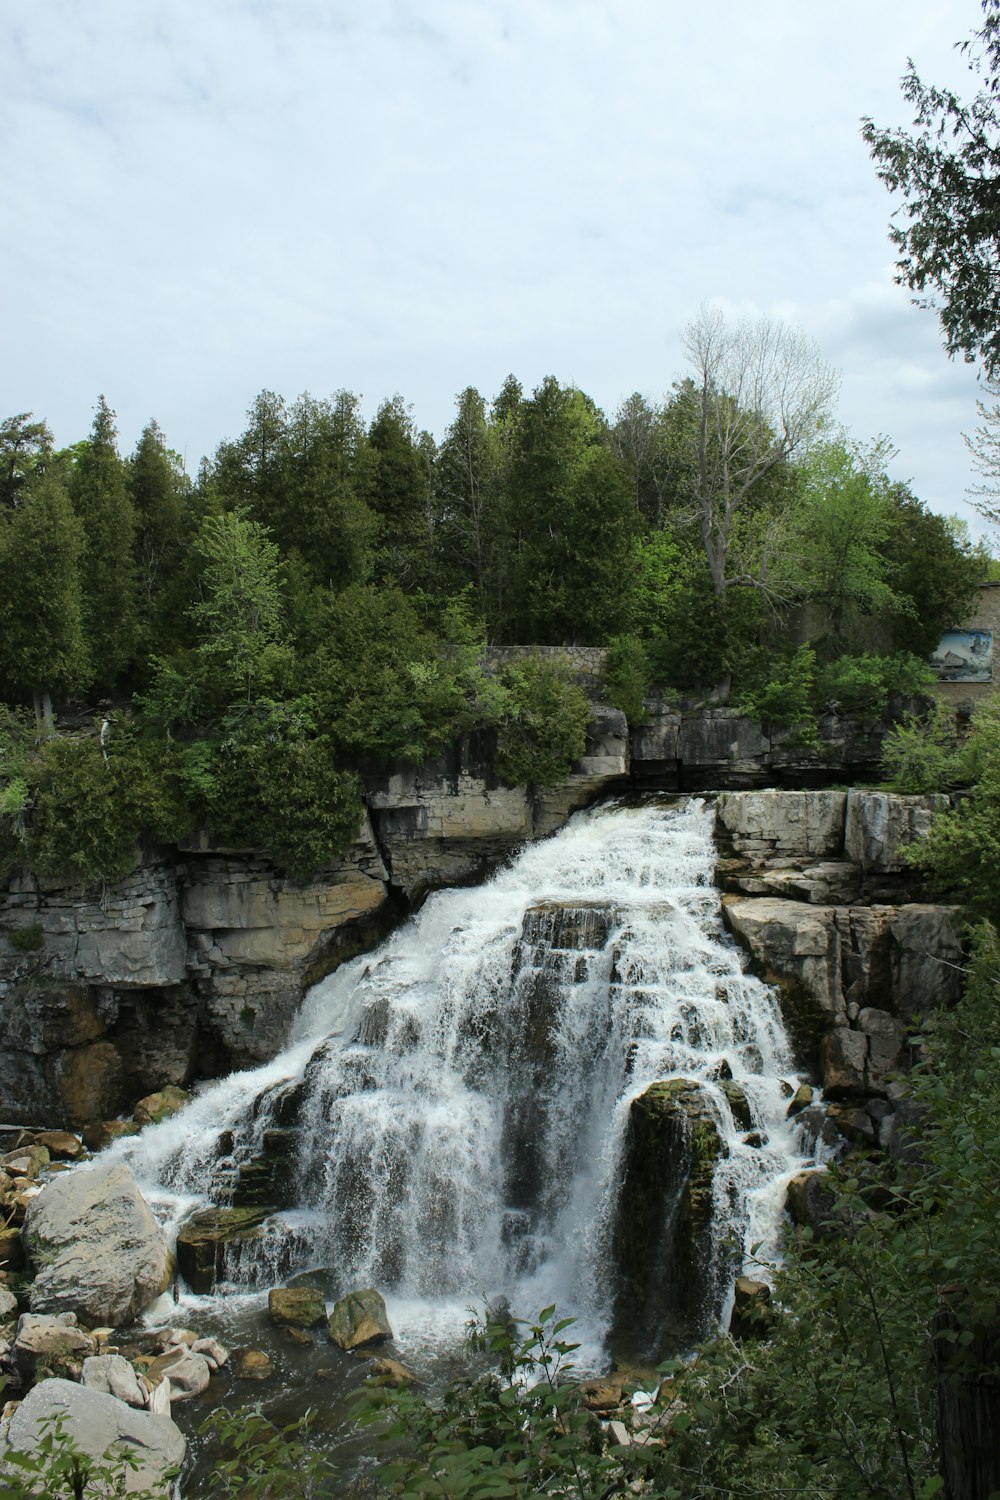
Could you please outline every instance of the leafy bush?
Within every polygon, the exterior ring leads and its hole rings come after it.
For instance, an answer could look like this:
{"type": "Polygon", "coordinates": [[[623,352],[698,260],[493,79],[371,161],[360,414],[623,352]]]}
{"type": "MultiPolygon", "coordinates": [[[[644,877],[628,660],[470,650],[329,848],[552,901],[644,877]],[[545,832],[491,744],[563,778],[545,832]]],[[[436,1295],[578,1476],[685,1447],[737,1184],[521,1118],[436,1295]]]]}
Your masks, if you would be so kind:
{"type": "Polygon", "coordinates": [[[641,640],[636,635],[620,635],[613,638],[608,646],[603,677],[603,693],[607,702],[624,713],[629,725],[634,728],[648,721],[644,700],[649,684],[649,669],[645,648],[641,640]]]}
{"type": "Polygon", "coordinates": [[[947,790],[968,780],[970,756],[963,747],[959,747],[952,718],[938,703],[929,713],[922,715],[906,715],[903,720],[892,725],[883,739],[882,764],[888,789],[901,794],[923,794],[947,790]]]}
{"type": "Polygon", "coordinates": [[[38,874],[78,879],[89,884],[118,879],[133,869],[139,841],[144,834],[163,839],[174,839],[187,825],[186,814],[169,781],[162,749],[142,747],[127,726],[116,727],[103,750],[97,734],[52,738],[42,743],[28,772],[33,795],[30,818],[22,840],[22,857],[38,874]]]}
{"type": "Polygon", "coordinates": [[[780,727],[798,726],[800,737],[808,743],[816,739],[816,725],[812,705],[815,680],[815,653],[807,644],[799,647],[791,657],[772,665],[772,675],[755,689],[745,693],[740,700],[740,707],[751,716],[780,727]]]}
{"type": "Polygon", "coordinates": [[[587,698],[564,667],[535,656],[509,663],[501,677],[503,691],[497,742],[496,771],[511,786],[550,787],[568,775],[574,763],[583,755],[586,745],[586,730],[590,712],[587,698]]]}
{"type": "Polygon", "coordinates": [[[891,695],[909,699],[926,694],[935,679],[924,661],[908,653],[887,656],[869,653],[856,656],[845,655],[822,667],[817,675],[816,688],[817,699],[822,707],[830,706],[845,714],[861,714],[878,718],[885,714],[891,695]]]}

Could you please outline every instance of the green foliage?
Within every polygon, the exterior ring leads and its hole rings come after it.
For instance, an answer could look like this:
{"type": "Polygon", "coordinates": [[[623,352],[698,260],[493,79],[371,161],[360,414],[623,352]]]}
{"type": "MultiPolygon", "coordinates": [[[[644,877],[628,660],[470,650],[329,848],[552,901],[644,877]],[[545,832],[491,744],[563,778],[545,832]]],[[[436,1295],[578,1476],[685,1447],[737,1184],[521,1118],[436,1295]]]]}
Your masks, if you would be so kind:
{"type": "Polygon", "coordinates": [[[19,491],[19,504],[5,523],[0,517],[0,563],[5,583],[0,595],[0,636],[3,642],[0,688],[18,702],[45,692],[58,693],[77,691],[90,677],[89,657],[83,631],[80,561],[85,540],[64,488],[56,478],[45,477],[19,491]]]}
{"type": "Polygon", "coordinates": [[[5,1500],[94,1500],[166,1500],[173,1492],[177,1473],[167,1471],[162,1484],[153,1489],[137,1488],[135,1476],[141,1465],[137,1456],[124,1444],[111,1447],[97,1460],[82,1449],[67,1429],[67,1417],[60,1413],[46,1421],[36,1444],[28,1451],[4,1447],[2,1461],[6,1472],[0,1475],[0,1497],[5,1500]]]}
{"type": "Polygon", "coordinates": [[[31,924],[26,926],[3,929],[6,939],[10,946],[16,953],[25,954],[40,951],[44,945],[44,928],[39,924],[31,924]]]}
{"type": "Polygon", "coordinates": [[[817,675],[816,692],[821,706],[836,706],[837,712],[878,717],[885,715],[891,697],[910,699],[925,695],[934,683],[934,677],[925,662],[908,654],[886,656],[873,653],[864,653],[856,656],[845,655],[821,668],[817,675]]]}
{"type": "Polygon", "coordinates": [[[337,1470],[329,1458],[309,1439],[314,1413],[308,1413],[299,1421],[279,1429],[257,1410],[243,1408],[233,1411],[221,1406],[200,1426],[199,1434],[218,1454],[200,1492],[208,1500],[284,1500],[311,1500],[315,1495],[337,1492],[337,1470]]]}
{"type": "Polygon", "coordinates": [[[510,785],[546,788],[564,778],[585,751],[589,706],[587,699],[563,665],[533,655],[509,663],[501,676],[504,695],[498,728],[496,763],[497,774],[510,785]]]}
{"type": "Polygon", "coordinates": [[[30,818],[20,840],[21,859],[38,873],[92,884],[119,878],[132,870],[142,835],[171,839],[186,827],[184,812],[165,773],[162,751],[141,745],[126,725],[113,729],[104,752],[97,734],[49,738],[41,744],[29,768],[32,800],[30,818]]]}
{"type": "Polygon", "coordinates": [[[894,792],[910,795],[946,791],[965,783],[969,775],[969,757],[964,747],[959,747],[953,718],[938,703],[928,713],[907,715],[889,728],[882,743],[882,766],[888,788],[894,792]]]}
{"type": "Polygon", "coordinates": [[[648,720],[644,701],[649,685],[649,668],[644,644],[636,635],[627,634],[613,637],[608,646],[603,677],[603,696],[608,703],[624,713],[630,727],[640,726],[648,720]]]}
{"type": "Polygon", "coordinates": [[[304,699],[281,703],[258,702],[252,709],[227,716],[217,737],[180,746],[176,753],[176,777],[196,821],[208,824],[216,838],[235,847],[261,848],[295,879],[307,880],[336,861],[357,834],[362,814],[357,777],[336,767],[329,737],[317,732],[312,701],[304,699]]]}
{"type": "Polygon", "coordinates": [[[962,896],[969,914],[1000,923],[1000,702],[995,695],[974,715],[970,737],[964,753],[964,764],[971,784],[969,792],[954,809],[937,817],[927,835],[909,850],[910,862],[926,874],[934,890],[962,896]]]}
{"type": "Polygon", "coordinates": [[[282,643],[284,624],[279,565],[280,555],[266,528],[249,519],[241,510],[225,515],[206,518],[194,549],[204,562],[201,599],[189,610],[201,638],[197,652],[204,689],[213,704],[228,704],[239,698],[249,704],[255,693],[268,690],[279,679],[288,659],[282,643]]]}
{"type": "Polygon", "coordinates": [[[741,705],[752,716],[776,726],[787,727],[796,726],[803,742],[815,742],[817,730],[813,704],[815,689],[816,657],[811,647],[803,645],[784,661],[772,665],[772,675],[758,687],[744,696],[741,705]]]}
{"type": "Polygon", "coordinates": [[[438,609],[427,601],[407,597],[398,589],[356,585],[325,601],[320,644],[304,668],[306,680],[314,683],[318,712],[339,755],[354,762],[361,760],[383,765],[397,760],[415,764],[445,748],[466,728],[489,717],[486,706],[490,690],[477,666],[482,647],[481,632],[466,599],[448,600],[438,609]]]}
{"type": "Polygon", "coordinates": [[[137,577],[133,550],[136,522],[125,470],[116,447],[117,435],[113,413],[102,395],[99,399],[90,439],[79,447],[70,476],[70,494],[74,509],[82,524],[84,543],[81,571],[84,623],[96,678],[101,687],[110,690],[131,662],[136,639],[137,619],[137,577]]]}
{"type": "Polygon", "coordinates": [[[889,622],[894,650],[925,658],[936,648],[943,632],[969,616],[973,610],[979,584],[988,577],[989,558],[982,544],[973,546],[967,528],[956,527],[956,519],[929,511],[902,486],[893,486],[889,529],[883,545],[892,589],[903,606],[889,611],[889,622]]]}
{"type": "Polygon", "coordinates": [[[554,1494],[596,1500],[611,1480],[636,1476],[645,1468],[642,1456],[614,1458],[602,1453],[593,1417],[580,1405],[572,1378],[572,1355],[577,1346],[565,1337],[574,1320],[560,1317],[549,1306],[532,1323],[488,1310],[487,1319],[471,1324],[472,1347],[488,1353],[495,1369],[477,1379],[455,1382],[434,1403],[411,1389],[393,1389],[368,1382],[354,1410],[355,1421],[372,1428],[379,1439],[405,1451],[380,1464],[380,1482],[389,1494],[455,1500],[493,1500],[554,1494]]]}

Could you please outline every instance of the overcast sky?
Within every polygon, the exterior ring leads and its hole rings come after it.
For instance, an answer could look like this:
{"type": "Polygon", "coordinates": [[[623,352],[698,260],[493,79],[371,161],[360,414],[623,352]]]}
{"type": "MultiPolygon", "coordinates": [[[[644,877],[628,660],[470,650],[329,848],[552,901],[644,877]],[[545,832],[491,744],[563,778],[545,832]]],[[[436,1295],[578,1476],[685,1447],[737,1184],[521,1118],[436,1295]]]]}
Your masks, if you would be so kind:
{"type": "Polygon", "coordinates": [[[975,372],[943,355],[936,319],[894,285],[887,227],[891,206],[859,136],[859,118],[909,125],[897,83],[910,55],[925,79],[969,90],[970,75],[953,46],[979,23],[977,0],[723,0],[702,8],[674,0],[84,0],[0,0],[0,299],[0,416],[29,409],[48,420],[60,445],[87,435],[99,392],[116,408],[124,452],[152,415],[195,473],[200,456],[243,429],[246,406],[264,386],[289,396],[356,390],[369,417],[384,397],[401,391],[419,424],[441,437],[464,385],[493,396],[510,370],[531,390],[547,373],[584,388],[610,414],[633,389],[660,398],[684,371],[681,331],[703,302],[800,323],[842,375],[839,417],[859,439],[887,433],[900,451],[893,470],[935,509],[961,512],[970,473],[961,433],[975,427],[975,372]]]}

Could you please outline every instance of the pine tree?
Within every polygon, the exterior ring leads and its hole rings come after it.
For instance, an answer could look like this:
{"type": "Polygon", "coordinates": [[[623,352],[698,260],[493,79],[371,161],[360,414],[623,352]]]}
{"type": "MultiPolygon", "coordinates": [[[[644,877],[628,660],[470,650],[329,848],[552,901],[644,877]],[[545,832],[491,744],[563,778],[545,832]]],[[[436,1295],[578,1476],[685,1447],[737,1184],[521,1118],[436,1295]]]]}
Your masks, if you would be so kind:
{"type": "Polygon", "coordinates": [[[80,447],[70,481],[71,500],[85,532],[82,571],[84,623],[98,687],[108,692],[131,663],[136,642],[137,610],[137,582],[133,549],[136,526],[135,511],[129,493],[125,467],[118,454],[113,413],[102,394],[99,401],[90,439],[80,447]]]}

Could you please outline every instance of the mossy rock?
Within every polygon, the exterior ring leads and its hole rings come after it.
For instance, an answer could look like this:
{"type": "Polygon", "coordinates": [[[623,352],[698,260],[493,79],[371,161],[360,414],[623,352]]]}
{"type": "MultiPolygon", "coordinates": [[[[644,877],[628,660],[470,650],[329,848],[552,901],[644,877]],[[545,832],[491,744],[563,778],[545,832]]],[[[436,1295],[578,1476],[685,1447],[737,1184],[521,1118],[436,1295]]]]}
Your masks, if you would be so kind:
{"type": "Polygon", "coordinates": [[[176,1251],[178,1268],[185,1281],[197,1295],[211,1292],[217,1281],[224,1278],[227,1250],[231,1247],[262,1236],[263,1228],[274,1210],[266,1207],[217,1207],[200,1211],[182,1225],[178,1233],[176,1251]]]}
{"type": "Polygon", "coordinates": [[[655,1357],[666,1347],[705,1333],[718,1313],[710,1280],[713,1186],[716,1164],[726,1150],[707,1093],[700,1083],[689,1079],[672,1079],[653,1083],[631,1106],[624,1153],[624,1171],[614,1235],[614,1254],[622,1279],[616,1310],[617,1336],[624,1350],[655,1357]]]}
{"type": "Polygon", "coordinates": [[[325,1298],[318,1289],[306,1286],[273,1288],[268,1294],[268,1314],[272,1322],[281,1327],[297,1330],[303,1330],[322,1325],[327,1319],[325,1298]]]}
{"type": "Polygon", "coordinates": [[[733,1080],[721,1080],[719,1087],[725,1096],[731,1110],[736,1128],[745,1131],[750,1130],[754,1124],[749,1103],[744,1086],[733,1080]]]}
{"type": "Polygon", "coordinates": [[[388,1321],[384,1300],[376,1290],[368,1288],[350,1293],[337,1302],[330,1316],[328,1326],[330,1339],[342,1349],[351,1350],[392,1338],[392,1331],[388,1321]]]}
{"type": "Polygon", "coordinates": [[[179,1112],[190,1100],[190,1095],[183,1089],[174,1085],[168,1085],[163,1089],[144,1097],[135,1105],[134,1118],[138,1124],[145,1125],[158,1123],[179,1112]]]}

